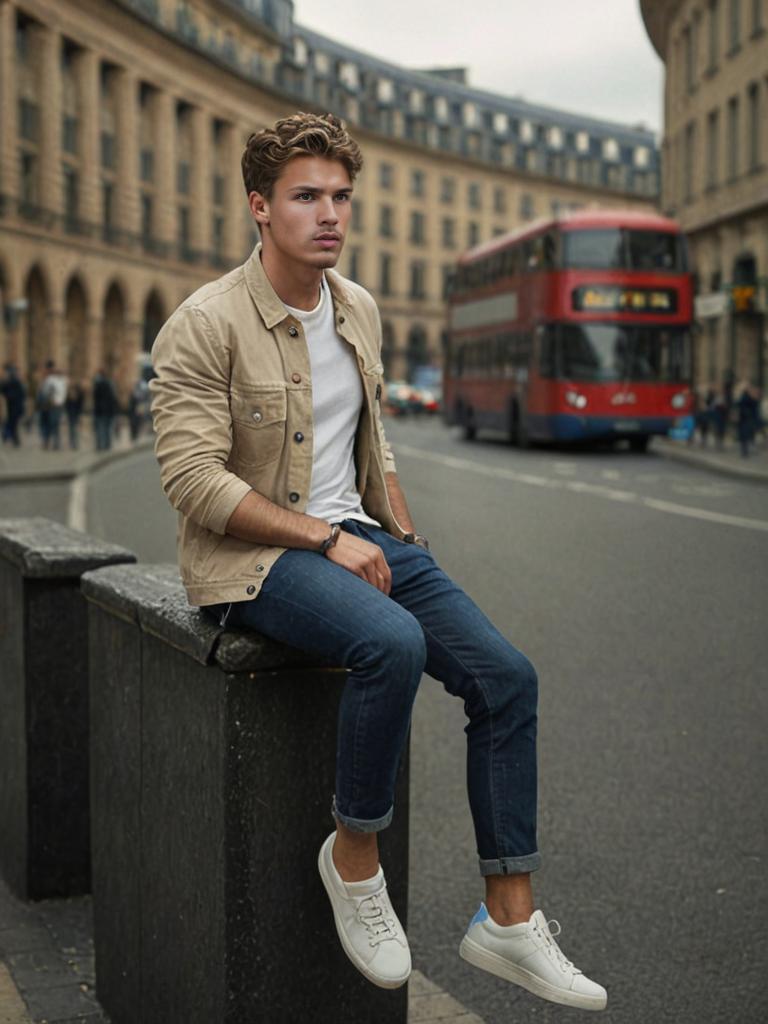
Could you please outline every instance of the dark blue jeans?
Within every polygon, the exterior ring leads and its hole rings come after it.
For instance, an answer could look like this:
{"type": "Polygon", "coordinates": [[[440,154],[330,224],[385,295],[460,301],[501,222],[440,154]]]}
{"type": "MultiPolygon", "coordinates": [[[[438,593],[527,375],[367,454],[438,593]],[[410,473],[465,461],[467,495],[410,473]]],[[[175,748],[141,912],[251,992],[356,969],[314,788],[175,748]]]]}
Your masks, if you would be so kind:
{"type": "Polygon", "coordinates": [[[481,611],[438,566],[432,555],[418,546],[402,542],[380,529],[347,519],[342,528],[381,547],[393,574],[390,597],[316,552],[291,549],[278,558],[256,599],[208,608],[230,626],[248,628],[350,669],[339,709],[336,786],[333,813],[348,829],[376,832],[391,823],[396,772],[407,735],[414,698],[424,670],[463,702],[467,718],[467,784],[482,875],[525,873],[540,867],[536,838],[537,774],[536,770],[537,678],[531,663],[504,639],[481,611]]]}

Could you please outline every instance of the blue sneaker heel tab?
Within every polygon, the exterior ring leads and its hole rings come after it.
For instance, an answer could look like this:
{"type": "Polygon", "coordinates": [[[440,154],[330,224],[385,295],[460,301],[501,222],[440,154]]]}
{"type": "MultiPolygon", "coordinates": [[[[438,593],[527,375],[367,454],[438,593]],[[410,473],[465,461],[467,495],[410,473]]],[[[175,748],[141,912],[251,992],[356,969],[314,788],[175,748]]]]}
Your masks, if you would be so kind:
{"type": "Polygon", "coordinates": [[[488,911],[484,903],[481,901],[480,907],[468,925],[468,931],[475,925],[483,922],[488,919],[489,915],[488,911]]]}

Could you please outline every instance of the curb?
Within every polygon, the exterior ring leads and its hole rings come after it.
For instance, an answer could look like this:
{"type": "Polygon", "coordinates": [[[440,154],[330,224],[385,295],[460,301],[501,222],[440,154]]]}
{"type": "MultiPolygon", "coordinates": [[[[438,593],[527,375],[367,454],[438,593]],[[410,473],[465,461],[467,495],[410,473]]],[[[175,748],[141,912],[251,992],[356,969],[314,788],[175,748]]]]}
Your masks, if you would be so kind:
{"type": "Polygon", "coordinates": [[[70,481],[74,478],[88,474],[124,457],[154,446],[154,435],[138,439],[131,447],[114,449],[103,453],[81,456],[81,461],[66,468],[50,468],[7,470],[0,469],[0,483],[28,483],[34,481],[70,481]]]}
{"type": "Polygon", "coordinates": [[[716,455],[706,455],[678,446],[676,442],[655,439],[651,450],[666,457],[717,473],[741,479],[746,479],[763,484],[768,484],[768,471],[763,469],[731,462],[716,455]]]}

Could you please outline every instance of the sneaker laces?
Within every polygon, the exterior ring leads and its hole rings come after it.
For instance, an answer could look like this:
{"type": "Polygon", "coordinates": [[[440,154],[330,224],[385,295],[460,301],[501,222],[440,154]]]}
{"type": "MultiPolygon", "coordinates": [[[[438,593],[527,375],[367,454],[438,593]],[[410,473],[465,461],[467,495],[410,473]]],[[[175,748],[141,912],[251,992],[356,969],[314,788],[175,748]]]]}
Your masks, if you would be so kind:
{"type": "Polygon", "coordinates": [[[390,911],[385,888],[372,895],[360,898],[357,907],[357,918],[370,934],[369,942],[371,946],[375,946],[386,940],[397,938],[397,929],[394,917],[386,916],[390,911]]]}
{"type": "Polygon", "coordinates": [[[540,936],[544,943],[544,951],[550,958],[559,965],[561,970],[565,973],[570,972],[574,974],[582,974],[583,972],[574,965],[571,961],[566,958],[555,939],[562,931],[561,927],[558,921],[553,919],[548,921],[545,929],[539,928],[539,925],[534,925],[534,930],[540,936]],[[556,931],[552,930],[554,927],[556,931]]]}

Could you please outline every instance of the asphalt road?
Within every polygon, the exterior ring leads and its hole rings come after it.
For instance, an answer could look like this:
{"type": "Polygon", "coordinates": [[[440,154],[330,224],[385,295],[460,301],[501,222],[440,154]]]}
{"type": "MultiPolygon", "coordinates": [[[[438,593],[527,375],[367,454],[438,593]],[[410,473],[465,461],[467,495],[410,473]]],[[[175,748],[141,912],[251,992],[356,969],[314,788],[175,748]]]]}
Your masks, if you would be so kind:
{"type": "MultiPolygon", "coordinates": [[[[436,421],[389,422],[388,429],[413,515],[444,566],[537,667],[540,678],[540,845],[545,865],[536,878],[537,901],[548,917],[560,920],[564,952],[610,991],[605,1020],[630,1024],[758,1024],[768,1019],[766,859],[766,726],[768,722],[768,630],[765,565],[768,560],[768,487],[724,478],[656,456],[604,451],[518,451],[496,441],[463,442],[436,421]]],[[[545,1003],[465,964],[457,955],[458,942],[482,894],[464,785],[464,708],[426,677],[417,700],[412,733],[412,855],[409,933],[416,967],[491,1024],[572,1019],[575,1011],[545,1003]]],[[[151,454],[143,453],[97,473],[88,501],[89,530],[135,549],[144,560],[174,560],[175,518],[161,495],[151,454]]]]}

